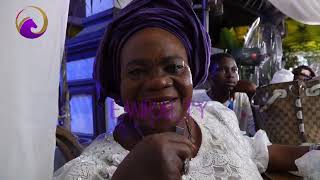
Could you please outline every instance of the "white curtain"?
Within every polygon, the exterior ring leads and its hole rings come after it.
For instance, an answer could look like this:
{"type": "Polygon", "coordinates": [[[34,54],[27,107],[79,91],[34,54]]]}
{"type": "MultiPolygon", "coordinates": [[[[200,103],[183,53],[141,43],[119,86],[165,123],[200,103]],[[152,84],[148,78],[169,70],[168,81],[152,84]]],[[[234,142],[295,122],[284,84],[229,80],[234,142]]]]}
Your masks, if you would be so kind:
{"type": "Polygon", "coordinates": [[[271,3],[283,13],[289,17],[295,20],[305,24],[314,25],[320,25],[320,0],[269,0],[271,3]]]}
{"type": "Polygon", "coordinates": [[[57,120],[58,104],[58,94],[59,74],[60,64],[63,53],[65,38],[69,0],[10,0],[6,1],[1,1],[0,12],[0,40],[0,124],[0,180],[47,180],[51,179],[53,172],[53,164],[55,144],[55,129],[57,120]]]}

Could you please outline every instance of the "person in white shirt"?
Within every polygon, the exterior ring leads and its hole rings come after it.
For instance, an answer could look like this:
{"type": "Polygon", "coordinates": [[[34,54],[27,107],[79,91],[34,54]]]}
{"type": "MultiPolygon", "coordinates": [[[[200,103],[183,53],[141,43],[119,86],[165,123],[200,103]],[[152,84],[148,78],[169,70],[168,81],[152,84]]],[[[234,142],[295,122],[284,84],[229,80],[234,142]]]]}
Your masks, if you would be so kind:
{"type": "Polygon", "coordinates": [[[209,69],[209,74],[207,82],[209,89],[207,90],[195,90],[193,96],[193,101],[197,102],[214,100],[219,102],[223,104],[230,109],[234,111],[238,119],[240,130],[249,135],[252,136],[256,133],[254,119],[249,99],[246,93],[242,92],[238,92],[236,87],[239,86],[239,79],[238,68],[236,63],[234,59],[230,54],[224,53],[219,53],[211,56],[211,61],[209,69]]]}

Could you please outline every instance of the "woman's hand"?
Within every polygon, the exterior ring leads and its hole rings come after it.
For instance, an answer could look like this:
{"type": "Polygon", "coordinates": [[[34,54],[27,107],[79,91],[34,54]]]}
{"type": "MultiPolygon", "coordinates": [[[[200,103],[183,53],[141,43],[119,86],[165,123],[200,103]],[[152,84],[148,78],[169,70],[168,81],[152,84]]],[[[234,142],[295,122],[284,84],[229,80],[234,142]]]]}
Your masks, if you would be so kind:
{"type": "Polygon", "coordinates": [[[112,179],[115,180],[140,179],[138,180],[180,180],[182,175],[183,167],[184,160],[188,158],[192,158],[195,151],[195,146],[185,137],[172,132],[168,133],[163,133],[151,135],[147,136],[136,145],[130,152],[127,156],[121,163],[114,174],[112,179]]]}

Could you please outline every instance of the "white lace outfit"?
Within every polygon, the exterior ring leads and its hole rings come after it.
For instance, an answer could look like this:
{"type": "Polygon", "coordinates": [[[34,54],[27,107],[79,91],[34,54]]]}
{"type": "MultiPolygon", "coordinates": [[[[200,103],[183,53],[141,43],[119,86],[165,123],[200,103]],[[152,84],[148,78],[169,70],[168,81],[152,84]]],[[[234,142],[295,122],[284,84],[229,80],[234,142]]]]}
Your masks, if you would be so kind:
{"type": "MultiPolygon", "coordinates": [[[[252,136],[256,133],[254,120],[252,111],[250,101],[246,93],[236,92],[234,95],[233,103],[233,107],[231,108],[235,113],[237,117],[239,124],[240,129],[245,132],[249,135],[252,136]]],[[[198,89],[193,91],[193,96],[192,101],[195,102],[201,102],[212,101],[210,97],[207,94],[207,90],[202,89],[198,89]]],[[[227,108],[229,105],[229,101],[227,101],[223,103],[227,108]]]]}
{"type": "MultiPolygon", "coordinates": [[[[268,164],[268,152],[267,147],[270,143],[264,131],[258,131],[253,138],[246,137],[241,134],[236,116],[233,111],[218,102],[211,101],[206,104],[202,110],[200,107],[192,107],[190,111],[191,116],[195,119],[201,129],[202,135],[202,142],[197,156],[190,161],[190,172],[182,177],[183,180],[257,180],[262,179],[260,172],[265,171],[268,164]]],[[[109,135],[101,136],[91,145],[86,149],[82,155],[66,164],[61,168],[55,172],[53,180],[110,180],[117,167],[129,152],[123,148],[109,135]]]]}

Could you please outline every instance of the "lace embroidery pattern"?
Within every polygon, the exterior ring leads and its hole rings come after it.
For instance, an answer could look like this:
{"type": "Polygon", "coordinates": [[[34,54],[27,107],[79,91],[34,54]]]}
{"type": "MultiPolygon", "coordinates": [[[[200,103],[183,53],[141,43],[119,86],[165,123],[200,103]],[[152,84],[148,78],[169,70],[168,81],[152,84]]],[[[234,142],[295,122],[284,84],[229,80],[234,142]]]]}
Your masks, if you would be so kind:
{"type": "MultiPolygon", "coordinates": [[[[206,149],[206,152],[198,152],[203,154],[200,161],[193,161],[195,164],[192,173],[190,173],[190,177],[185,177],[185,179],[193,179],[193,177],[201,178],[216,179],[262,179],[254,164],[250,158],[251,151],[250,146],[241,136],[237,122],[231,116],[235,114],[230,114],[230,110],[212,103],[207,105],[206,111],[211,113],[205,113],[205,116],[203,120],[198,122],[203,134],[207,135],[203,137],[203,143],[201,149],[202,150],[206,149]]],[[[199,110],[191,111],[193,117],[200,117],[199,110]]]]}
{"type": "MultiPolygon", "coordinates": [[[[229,114],[229,110],[226,110],[223,105],[213,104],[208,104],[208,109],[205,109],[203,120],[200,110],[194,109],[191,110],[192,117],[197,120],[202,132],[202,143],[197,156],[190,161],[190,173],[182,177],[183,180],[256,180],[262,179],[256,165],[250,157],[254,150],[246,139],[241,136],[236,120],[234,120],[234,114],[229,114]]],[[[53,180],[110,180],[117,167],[129,152],[121,147],[117,142],[115,142],[112,136],[107,136],[97,140],[93,144],[89,146],[81,156],[69,162],[55,173],[53,180]]]]}

